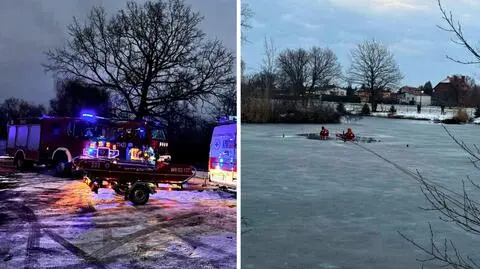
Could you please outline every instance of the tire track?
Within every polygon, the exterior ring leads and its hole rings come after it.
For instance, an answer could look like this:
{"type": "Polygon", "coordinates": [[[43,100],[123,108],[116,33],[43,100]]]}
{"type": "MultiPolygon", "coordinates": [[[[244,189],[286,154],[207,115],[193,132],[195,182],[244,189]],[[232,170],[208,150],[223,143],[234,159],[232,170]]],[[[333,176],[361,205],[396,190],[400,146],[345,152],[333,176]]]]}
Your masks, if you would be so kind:
{"type": "Polygon", "coordinates": [[[94,251],[96,258],[101,259],[114,250],[140,237],[148,235],[161,229],[166,228],[177,225],[179,223],[200,214],[196,212],[194,213],[188,213],[176,218],[171,220],[167,220],[159,224],[154,225],[140,230],[125,236],[117,240],[111,241],[103,247],[99,249],[94,251]]]}
{"type": "Polygon", "coordinates": [[[46,234],[53,240],[62,246],[76,256],[84,260],[89,264],[95,267],[96,268],[102,269],[106,269],[107,268],[102,262],[97,259],[71,243],[63,237],[47,229],[44,229],[44,233],[46,234]]]}
{"type": "MultiPolygon", "coordinates": [[[[104,225],[108,229],[104,231],[104,239],[107,239],[104,246],[97,250],[93,250],[89,253],[78,247],[65,238],[53,231],[51,226],[43,226],[32,209],[20,202],[12,201],[4,201],[7,209],[10,209],[18,214],[20,219],[27,223],[29,227],[27,240],[26,255],[24,262],[24,268],[39,268],[39,255],[52,250],[40,248],[40,238],[44,234],[80,259],[76,263],[73,268],[86,268],[90,267],[99,268],[108,268],[107,264],[111,257],[106,257],[110,252],[135,240],[143,237],[155,232],[161,231],[163,229],[180,225],[183,227],[189,227],[205,224],[202,212],[191,212],[159,220],[160,222],[117,239],[112,239],[110,224],[104,225]]],[[[194,243],[183,240],[188,245],[194,243]]]]}
{"type": "Polygon", "coordinates": [[[30,225],[29,234],[28,232],[26,251],[26,256],[24,262],[24,268],[37,268],[38,264],[37,258],[38,254],[38,250],[40,249],[40,242],[41,232],[39,223],[36,216],[32,210],[26,206],[19,203],[15,203],[20,209],[20,217],[30,225]]]}
{"type": "Polygon", "coordinates": [[[44,252],[40,247],[40,239],[42,231],[52,239],[70,252],[84,261],[91,266],[95,266],[95,268],[106,269],[106,267],[99,261],[90,255],[74,245],[61,236],[49,230],[42,227],[32,209],[20,203],[9,201],[10,209],[15,211],[20,210],[19,215],[22,219],[30,225],[30,228],[27,239],[26,256],[24,262],[24,269],[38,268],[38,255],[40,252],[44,252]]]}

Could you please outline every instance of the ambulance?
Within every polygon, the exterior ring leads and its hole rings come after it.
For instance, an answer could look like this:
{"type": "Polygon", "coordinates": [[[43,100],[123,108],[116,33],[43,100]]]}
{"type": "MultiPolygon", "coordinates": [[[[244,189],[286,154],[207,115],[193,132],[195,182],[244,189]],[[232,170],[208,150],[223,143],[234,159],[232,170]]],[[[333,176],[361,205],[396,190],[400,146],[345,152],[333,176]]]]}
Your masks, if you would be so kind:
{"type": "Polygon", "coordinates": [[[209,157],[208,174],[209,181],[213,184],[231,191],[236,191],[237,185],[237,119],[234,115],[229,117],[223,117],[217,120],[218,125],[214,128],[211,140],[209,157]]]}

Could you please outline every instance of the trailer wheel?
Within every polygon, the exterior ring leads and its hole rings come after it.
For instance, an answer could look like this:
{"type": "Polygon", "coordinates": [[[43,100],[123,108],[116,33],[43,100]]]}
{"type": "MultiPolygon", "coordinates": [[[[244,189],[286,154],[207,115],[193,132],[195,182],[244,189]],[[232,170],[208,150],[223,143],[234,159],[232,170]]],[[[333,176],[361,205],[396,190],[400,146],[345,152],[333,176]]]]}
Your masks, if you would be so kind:
{"type": "Polygon", "coordinates": [[[66,174],[66,162],[61,161],[57,161],[55,165],[55,175],[58,177],[64,177],[66,174]]]}
{"type": "Polygon", "coordinates": [[[59,153],[55,155],[54,159],[55,171],[55,175],[58,177],[67,177],[71,175],[71,168],[70,164],[69,164],[65,153],[59,153]]]}
{"type": "Polygon", "coordinates": [[[142,186],[136,186],[130,191],[129,192],[129,200],[135,205],[143,205],[147,203],[149,199],[149,191],[146,187],[142,186]]]}

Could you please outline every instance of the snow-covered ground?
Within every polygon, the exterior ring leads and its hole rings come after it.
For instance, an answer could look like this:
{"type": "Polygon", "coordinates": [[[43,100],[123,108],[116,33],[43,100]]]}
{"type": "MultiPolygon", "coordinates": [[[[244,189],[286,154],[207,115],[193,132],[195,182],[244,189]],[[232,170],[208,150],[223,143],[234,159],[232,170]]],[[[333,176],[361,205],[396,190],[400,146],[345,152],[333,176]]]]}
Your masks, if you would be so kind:
{"type": "MultiPolygon", "coordinates": [[[[421,268],[421,263],[416,260],[427,258],[422,252],[399,235],[399,231],[430,249],[430,234],[428,224],[431,223],[436,239],[443,247],[443,239],[453,240],[462,255],[471,257],[478,263],[480,256],[477,251],[478,236],[467,233],[454,224],[441,221],[437,212],[421,210],[428,206],[418,183],[403,171],[365,149],[366,148],[410,171],[418,170],[422,175],[454,191],[462,191],[462,182],[467,176],[474,180],[480,178],[480,173],[469,160],[469,156],[456,145],[441,126],[427,121],[401,120],[366,117],[360,120],[341,124],[325,124],[332,134],[351,127],[357,136],[377,138],[382,142],[361,144],[364,148],[357,145],[334,140],[325,141],[311,140],[295,135],[301,133],[318,133],[321,125],[282,124],[254,125],[242,125],[242,267],[249,269],[280,268],[373,268],[392,269],[421,268]]],[[[479,126],[471,124],[448,126],[449,130],[459,139],[470,145],[478,142],[479,126]]],[[[466,188],[473,199],[480,200],[479,191],[470,191],[471,185],[466,182],[466,188]]],[[[424,268],[440,268],[439,264],[429,263],[424,268]]]]}
{"type": "MultiPolygon", "coordinates": [[[[417,107],[414,105],[394,105],[396,111],[395,115],[401,117],[409,119],[416,119],[439,120],[450,119],[454,117],[458,108],[452,107],[453,108],[446,107],[444,110],[444,114],[441,113],[441,108],[437,106],[422,106],[421,113],[417,113],[417,107]]],[[[379,104],[377,108],[378,112],[372,113],[372,116],[381,117],[386,117],[388,116],[391,105],[379,104]]],[[[344,105],[347,111],[354,113],[359,113],[361,110],[364,104],[354,103],[345,103],[344,105]]],[[[473,119],[475,110],[474,108],[464,108],[469,116],[473,119]]],[[[335,108],[337,104],[335,103],[329,103],[329,105],[335,108]]]]}
{"type": "MultiPolygon", "coordinates": [[[[397,117],[402,117],[408,119],[415,119],[436,120],[440,120],[451,119],[455,116],[455,112],[449,112],[442,115],[441,113],[435,113],[423,112],[419,113],[415,112],[398,112],[394,114],[397,117]]],[[[370,115],[377,117],[388,117],[389,113],[390,112],[374,112],[370,115]]]]}
{"type": "MultiPolygon", "coordinates": [[[[0,170],[0,268],[193,268],[236,268],[236,199],[230,194],[214,191],[157,191],[145,206],[134,206],[108,189],[101,189],[98,194],[92,193],[86,185],[79,180],[60,179],[43,174],[31,173],[24,173],[13,176],[3,176],[0,170]]],[[[192,179],[192,189],[199,189],[195,186],[203,184],[203,179],[192,179]]]]}

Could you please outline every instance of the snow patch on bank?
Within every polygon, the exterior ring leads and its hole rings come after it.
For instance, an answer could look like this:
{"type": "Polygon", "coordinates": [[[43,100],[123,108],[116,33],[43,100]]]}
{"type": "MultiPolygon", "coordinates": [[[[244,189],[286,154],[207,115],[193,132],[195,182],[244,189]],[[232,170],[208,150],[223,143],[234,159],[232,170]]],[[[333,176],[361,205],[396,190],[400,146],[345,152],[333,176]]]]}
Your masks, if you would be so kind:
{"type": "MultiPolygon", "coordinates": [[[[455,116],[454,115],[453,113],[447,113],[443,114],[423,112],[419,113],[415,112],[398,112],[394,114],[395,117],[409,119],[413,119],[420,120],[418,119],[430,120],[434,121],[435,120],[440,120],[451,119],[455,116]]],[[[390,113],[388,112],[372,112],[371,115],[377,117],[382,117],[387,118],[390,113]]]]}

